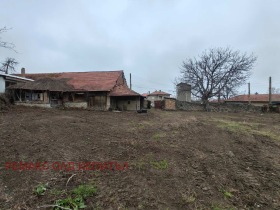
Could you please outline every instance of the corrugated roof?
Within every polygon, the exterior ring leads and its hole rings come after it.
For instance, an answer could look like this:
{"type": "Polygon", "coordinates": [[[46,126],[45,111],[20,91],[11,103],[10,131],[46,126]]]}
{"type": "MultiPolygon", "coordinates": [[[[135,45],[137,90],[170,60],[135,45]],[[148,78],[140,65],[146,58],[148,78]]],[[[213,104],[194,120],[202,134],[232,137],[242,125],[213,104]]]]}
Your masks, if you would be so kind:
{"type": "Polygon", "coordinates": [[[44,78],[61,79],[67,79],[66,81],[67,85],[71,86],[74,90],[87,91],[110,91],[117,83],[118,78],[123,74],[123,70],[120,70],[116,71],[103,71],[81,72],[71,72],[55,73],[51,73],[29,74],[19,74],[18,76],[24,77],[36,80],[44,78]]]}
{"type": "Polygon", "coordinates": [[[171,94],[161,91],[155,91],[150,94],[148,95],[150,96],[163,95],[171,95],[171,94]]]}
{"type": "MultiPolygon", "coordinates": [[[[269,100],[269,94],[256,94],[254,95],[250,95],[250,101],[253,102],[268,102],[269,100]]],[[[248,95],[240,95],[233,97],[225,101],[234,102],[248,102],[249,100],[249,99],[248,95]]],[[[272,94],[272,101],[280,101],[280,94],[272,94]]]]}
{"type": "Polygon", "coordinates": [[[140,94],[130,89],[125,85],[118,85],[111,91],[110,96],[141,96],[140,94]]]}

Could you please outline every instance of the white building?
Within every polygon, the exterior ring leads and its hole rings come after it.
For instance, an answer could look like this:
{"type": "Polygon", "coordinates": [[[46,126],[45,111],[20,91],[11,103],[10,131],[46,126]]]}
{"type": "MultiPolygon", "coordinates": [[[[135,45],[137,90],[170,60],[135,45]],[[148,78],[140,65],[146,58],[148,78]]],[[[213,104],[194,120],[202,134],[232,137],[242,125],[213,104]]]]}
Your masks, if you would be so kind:
{"type": "Polygon", "coordinates": [[[0,94],[6,92],[6,88],[11,85],[15,84],[19,82],[33,81],[32,79],[28,79],[24,77],[21,77],[13,75],[7,74],[3,72],[0,72],[0,94]]]}

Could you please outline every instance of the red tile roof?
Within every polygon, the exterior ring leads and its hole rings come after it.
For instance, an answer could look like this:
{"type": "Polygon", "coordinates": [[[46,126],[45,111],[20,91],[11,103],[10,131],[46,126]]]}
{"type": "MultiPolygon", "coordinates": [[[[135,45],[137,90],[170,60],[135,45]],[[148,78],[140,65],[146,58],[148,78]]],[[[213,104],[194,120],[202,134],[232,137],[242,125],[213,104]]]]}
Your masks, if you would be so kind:
{"type": "Polygon", "coordinates": [[[19,74],[19,76],[24,76],[24,77],[36,80],[44,78],[69,79],[67,81],[67,85],[73,86],[75,90],[88,91],[108,91],[112,90],[117,83],[118,78],[123,75],[123,71],[121,70],[117,71],[103,71],[81,72],[71,72],[55,73],[51,73],[29,74],[25,74],[23,75],[19,74]]]}
{"type": "Polygon", "coordinates": [[[148,95],[148,93],[147,93],[140,94],[144,97],[147,97],[148,95]]]}
{"type": "Polygon", "coordinates": [[[110,96],[141,96],[140,94],[128,88],[127,85],[118,85],[110,92],[110,96]]]}
{"type": "Polygon", "coordinates": [[[156,91],[152,92],[150,95],[149,93],[150,96],[163,95],[169,95],[170,97],[171,94],[161,91],[156,91]]]}
{"type": "MultiPolygon", "coordinates": [[[[269,100],[269,94],[256,94],[254,95],[250,95],[250,101],[253,102],[268,102],[269,100]]],[[[225,101],[234,102],[248,102],[248,99],[249,101],[248,95],[240,95],[233,97],[225,101]]],[[[272,94],[272,101],[280,101],[280,94],[272,94]]]]}

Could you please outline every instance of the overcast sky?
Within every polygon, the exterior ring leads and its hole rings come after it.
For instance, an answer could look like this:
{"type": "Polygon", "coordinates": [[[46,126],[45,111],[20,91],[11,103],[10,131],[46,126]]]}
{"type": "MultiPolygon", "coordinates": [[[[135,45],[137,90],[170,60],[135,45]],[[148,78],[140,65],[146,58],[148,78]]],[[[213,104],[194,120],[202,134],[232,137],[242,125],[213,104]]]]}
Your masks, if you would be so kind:
{"type": "MultiPolygon", "coordinates": [[[[274,0],[124,0],[100,1],[72,0],[27,0],[23,1],[1,0],[0,5],[0,28],[6,26],[13,29],[1,35],[2,40],[12,42],[16,45],[17,53],[0,47],[0,61],[9,56],[15,58],[20,62],[17,68],[25,67],[28,73],[45,72],[124,70],[128,82],[130,72],[132,76],[133,89],[140,93],[157,90],[162,90],[174,94],[174,78],[180,75],[180,67],[184,59],[196,56],[206,49],[213,47],[230,47],[241,52],[254,53],[258,58],[251,77],[251,92],[266,93],[268,88],[268,77],[272,76],[273,86],[280,88],[280,0],[274,0]]],[[[247,91],[247,86],[240,87],[241,94],[247,91]]]]}

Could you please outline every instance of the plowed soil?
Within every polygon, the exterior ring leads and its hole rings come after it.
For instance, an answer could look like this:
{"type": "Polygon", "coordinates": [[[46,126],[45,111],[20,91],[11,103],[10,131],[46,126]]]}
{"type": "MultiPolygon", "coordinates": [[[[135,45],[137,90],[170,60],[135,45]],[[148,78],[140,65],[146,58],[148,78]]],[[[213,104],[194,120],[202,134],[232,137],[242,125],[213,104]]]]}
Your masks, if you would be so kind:
{"type": "Polygon", "coordinates": [[[82,184],[94,184],[97,189],[96,194],[85,199],[86,209],[161,209],[165,210],[182,209],[213,209],[217,210],[228,209],[280,209],[280,114],[226,113],[190,112],[170,112],[158,110],[149,110],[147,114],[139,114],[135,112],[98,112],[83,110],[65,110],[13,107],[8,111],[0,114],[0,209],[49,209],[53,208],[42,206],[55,204],[58,199],[62,199],[73,196],[70,191],[82,184]],[[128,162],[129,168],[124,170],[52,170],[14,170],[7,168],[7,162],[34,162],[105,162],[116,161],[120,163],[128,162]],[[46,184],[47,189],[43,195],[37,195],[33,192],[39,184],[46,184]]]}

